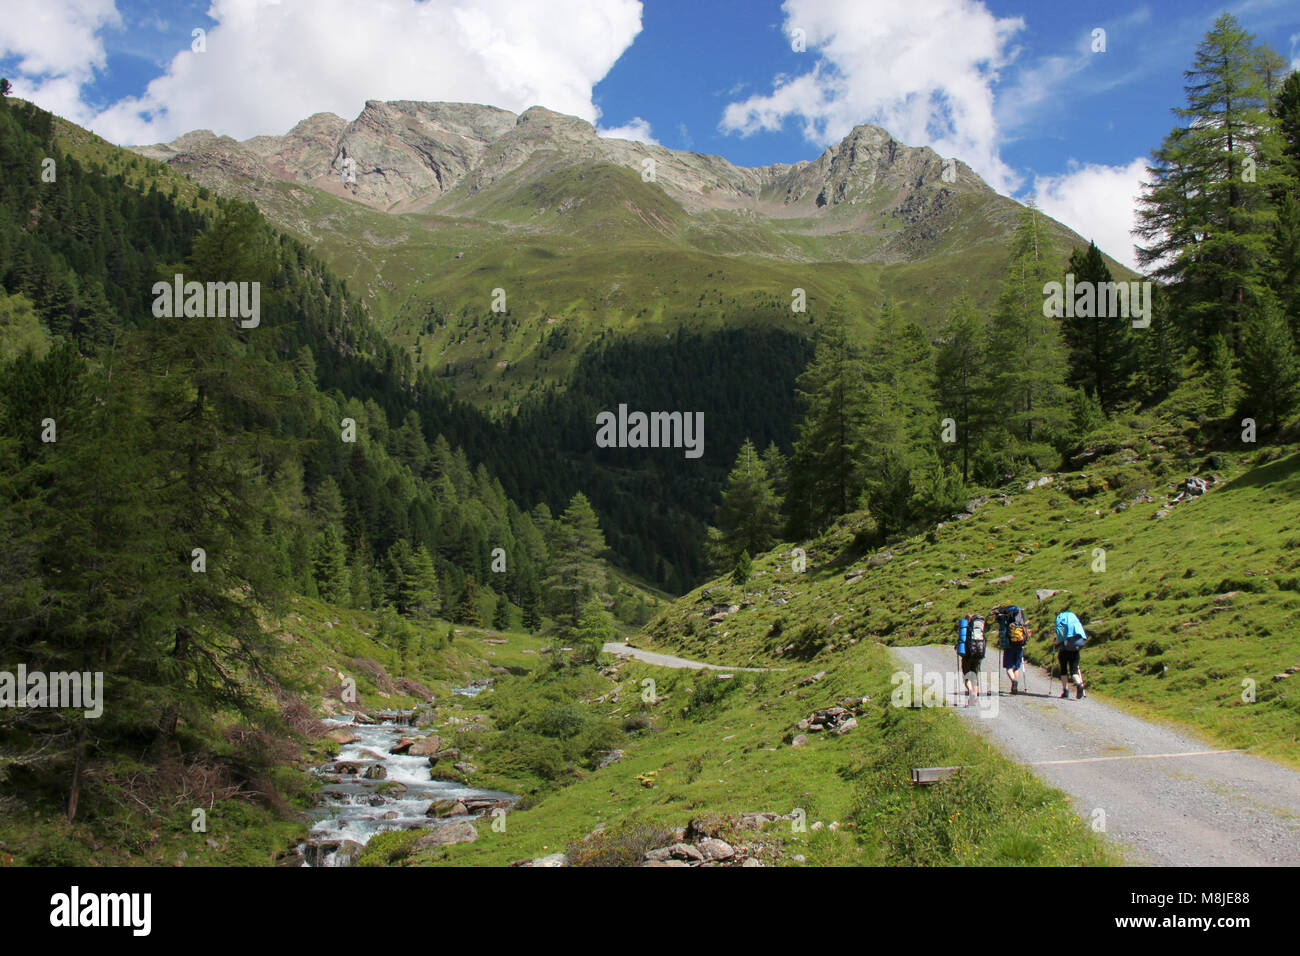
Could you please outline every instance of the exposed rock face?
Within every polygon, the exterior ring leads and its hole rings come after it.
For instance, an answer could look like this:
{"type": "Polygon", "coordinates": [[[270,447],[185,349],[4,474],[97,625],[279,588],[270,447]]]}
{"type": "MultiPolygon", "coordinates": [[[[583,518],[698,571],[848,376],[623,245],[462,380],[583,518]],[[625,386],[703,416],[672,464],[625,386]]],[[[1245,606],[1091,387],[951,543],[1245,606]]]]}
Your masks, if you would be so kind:
{"type": "Polygon", "coordinates": [[[185,134],[171,143],[135,148],[142,155],[172,163],[201,181],[219,186],[234,179],[287,181],[309,184],[385,211],[401,212],[432,205],[450,209],[494,187],[581,163],[607,163],[643,172],[645,159],[654,161],[654,180],[687,211],[710,209],[748,210],[779,218],[847,212],[838,228],[855,229],[860,215],[884,213],[911,225],[940,218],[957,192],[992,191],[963,163],[951,161],[945,182],[945,161],[930,149],[907,147],[878,126],[860,125],[814,161],[753,168],[739,168],[720,157],[598,137],[590,122],[535,106],[518,115],[493,107],[470,104],[371,100],[351,123],[327,112],[307,117],[283,136],[260,136],[241,142],[203,130],[185,134]]]}

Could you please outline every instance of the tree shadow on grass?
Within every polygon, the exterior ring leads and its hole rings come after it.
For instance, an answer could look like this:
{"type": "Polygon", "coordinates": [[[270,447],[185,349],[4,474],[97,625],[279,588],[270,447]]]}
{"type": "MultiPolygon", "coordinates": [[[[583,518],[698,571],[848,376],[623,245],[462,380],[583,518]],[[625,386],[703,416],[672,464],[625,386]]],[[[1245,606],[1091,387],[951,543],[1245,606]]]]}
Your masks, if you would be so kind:
{"type": "Polygon", "coordinates": [[[1292,495],[1300,495],[1300,451],[1273,462],[1255,468],[1228,483],[1217,493],[1221,494],[1238,490],[1270,486],[1279,491],[1292,495]]]}

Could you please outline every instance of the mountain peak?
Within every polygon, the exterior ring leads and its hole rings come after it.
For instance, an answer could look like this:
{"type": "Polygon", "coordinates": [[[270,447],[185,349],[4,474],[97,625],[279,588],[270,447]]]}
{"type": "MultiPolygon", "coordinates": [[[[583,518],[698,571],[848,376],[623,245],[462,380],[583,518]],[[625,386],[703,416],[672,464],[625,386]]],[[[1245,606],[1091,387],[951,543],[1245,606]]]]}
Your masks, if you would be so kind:
{"type": "MultiPolygon", "coordinates": [[[[929,209],[951,191],[992,191],[965,164],[944,160],[927,147],[909,147],[879,125],[860,124],[814,160],[748,169],[737,167],[724,158],[599,137],[591,122],[535,104],[519,114],[480,104],[371,99],[351,123],[325,111],[305,118],[283,136],[260,136],[241,143],[203,131],[186,134],[171,144],[139,150],[156,158],[190,164],[195,169],[237,169],[256,180],[248,164],[261,161],[267,176],[307,183],[385,211],[400,212],[446,202],[454,205],[508,180],[516,183],[579,163],[605,163],[641,169],[646,158],[654,158],[657,185],[686,210],[742,210],[784,218],[827,215],[841,207],[854,210],[854,221],[868,208],[892,210],[907,202],[929,209]],[[204,154],[219,149],[219,158],[204,154]]],[[[844,221],[837,228],[855,228],[854,222],[844,221]]]]}

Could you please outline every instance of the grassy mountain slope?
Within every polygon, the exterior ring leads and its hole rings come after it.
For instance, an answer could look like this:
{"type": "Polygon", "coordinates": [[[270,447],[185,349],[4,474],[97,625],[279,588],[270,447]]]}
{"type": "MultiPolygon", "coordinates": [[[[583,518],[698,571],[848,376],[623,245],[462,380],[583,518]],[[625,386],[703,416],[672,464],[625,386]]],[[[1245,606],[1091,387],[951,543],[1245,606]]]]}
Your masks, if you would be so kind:
{"type": "Polygon", "coordinates": [[[504,833],[480,823],[478,841],[445,848],[412,850],[419,833],[384,834],[372,841],[360,862],[371,865],[498,865],[566,850],[593,863],[637,862],[647,834],[668,843],[673,829],[688,827],[725,838],[768,865],[1100,865],[1117,861],[1062,797],[976,739],[952,713],[896,710],[888,705],[892,665],[882,647],[872,646],[841,660],[816,684],[805,680],[815,666],[757,674],[673,671],[628,661],[587,676],[579,694],[563,698],[569,718],[578,727],[622,727],[610,733],[623,758],[598,770],[586,765],[561,769],[547,784],[537,779],[528,752],[515,745],[508,760],[497,757],[512,729],[558,707],[558,687],[541,676],[506,678],[472,704],[496,730],[476,735],[485,751],[473,758],[486,769],[471,782],[514,787],[530,794],[508,816],[504,833]],[[814,709],[865,694],[857,729],[841,737],[823,733],[801,748],[789,745],[794,724],[814,709]],[[915,789],[908,781],[911,766],[966,762],[980,767],[949,788],[915,789]],[[758,828],[747,826],[741,815],[762,812],[785,816],[802,811],[802,829],[791,819],[775,819],[758,828]],[[654,705],[641,701],[647,679],[653,681],[654,705]],[[584,843],[583,837],[603,826],[603,832],[584,843]]]}
{"type": "MultiPolygon", "coordinates": [[[[600,138],[582,121],[537,108],[519,117],[466,104],[371,103],[353,123],[315,118],[288,134],[240,143],[208,133],[192,133],[167,147],[141,147],[221,193],[255,201],[270,221],[312,245],[364,300],[389,336],[452,381],[460,397],[495,408],[512,408],[530,389],[564,384],[586,346],[610,334],[655,336],[681,325],[694,330],[769,323],[809,333],[809,319],[842,294],[855,312],[871,316],[886,296],[932,331],[957,294],[991,300],[1019,204],[992,191],[961,162],[950,172],[931,150],[906,147],[876,127],[861,126],[813,162],[742,170],[722,159],[600,138]],[[345,154],[357,161],[357,185],[343,185],[339,166],[345,154]],[[809,314],[791,313],[792,289],[807,290],[809,314]],[[506,314],[492,312],[494,288],[506,292],[506,314]],[[655,177],[644,176],[648,159],[658,163],[655,177]]],[[[1054,221],[1048,227],[1061,258],[1087,241],[1054,221]]]]}
{"type": "Polygon", "coordinates": [[[1098,694],[1148,715],[1178,722],[1219,743],[1300,765],[1300,685],[1286,671],[1300,666],[1294,623],[1300,610],[1300,535],[1279,516],[1291,513],[1300,485],[1300,443],[1259,448],[1240,442],[1238,432],[1203,433],[1175,424],[1195,415],[1188,387],[1153,413],[1123,418],[1092,436],[1077,466],[1028,491],[1022,484],[972,501],[974,511],[874,554],[855,546],[856,532],[870,527],[867,515],[849,515],[822,538],[797,545],[807,550],[807,572],[792,572],[791,542],[757,560],[746,606],[720,624],[707,623],[707,606],[743,600],[739,589],[720,581],[694,591],[645,629],[648,640],[685,656],[736,663],[831,662],[860,653],[859,642],[949,643],[956,617],[1011,602],[1025,607],[1037,631],[1026,653],[1037,663],[1050,662],[1051,626],[1057,612],[1069,607],[1081,616],[1092,638],[1084,654],[1084,674],[1098,694]],[[1191,474],[1215,481],[1208,493],[1167,507],[1191,474]]]}
{"type": "MultiPolygon", "coordinates": [[[[576,726],[616,725],[624,731],[604,743],[624,755],[609,767],[588,763],[550,771],[527,756],[497,760],[499,729],[485,739],[482,781],[529,793],[501,834],[483,827],[475,844],[413,852],[411,835],[394,834],[375,841],[365,859],[372,864],[500,863],[562,851],[590,860],[627,860],[678,826],[724,836],[767,864],[1113,863],[1064,798],[972,737],[951,711],[893,708],[891,676],[899,670],[885,645],[951,642],[955,617],[1010,601],[1024,606],[1037,630],[1027,653],[1035,662],[1048,662],[1053,616],[1067,606],[1080,614],[1091,634],[1083,666],[1092,692],[1141,716],[1188,728],[1214,746],[1233,747],[1300,767],[1300,653],[1293,630],[1300,604],[1300,537],[1282,520],[1300,488],[1300,434],[1261,449],[1209,418],[1190,384],[1150,413],[1125,415],[1089,437],[1069,471],[1021,478],[1018,484],[974,498],[966,511],[926,533],[874,551],[861,548],[870,517],[851,514],[817,540],[781,545],[756,560],[754,579],[743,589],[722,578],[685,596],[633,638],[639,646],[730,666],[769,666],[765,673],[671,671],[636,662],[618,662],[564,695],[576,726]],[[791,747],[796,723],[816,709],[862,697],[858,728],[848,735],[811,734],[807,745],[791,747]],[[906,782],[910,767],[953,764],[980,768],[943,787],[916,789],[906,782]],[[810,830],[798,833],[787,818],[755,827],[741,816],[755,811],[789,815],[802,808],[810,830]],[[1171,504],[1190,474],[1210,481],[1210,491],[1171,504]],[[795,546],[807,551],[807,571],[792,570],[795,546]],[[741,607],[714,623],[708,618],[730,603],[741,607]]],[[[520,676],[474,702],[498,729],[523,722],[561,698],[537,676],[520,676]]]]}

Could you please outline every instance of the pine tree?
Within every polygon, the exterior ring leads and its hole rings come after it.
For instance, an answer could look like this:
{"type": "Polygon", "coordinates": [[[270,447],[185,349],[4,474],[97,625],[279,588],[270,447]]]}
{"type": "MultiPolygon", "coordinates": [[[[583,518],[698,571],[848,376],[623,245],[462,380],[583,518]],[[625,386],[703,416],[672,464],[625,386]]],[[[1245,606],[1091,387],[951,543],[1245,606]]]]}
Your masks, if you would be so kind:
{"type": "Polygon", "coordinates": [[[50,336],[42,324],[29,298],[20,294],[8,295],[0,288],[0,361],[14,357],[30,348],[38,358],[43,357],[50,349],[50,336]]]}
{"type": "Polygon", "coordinates": [[[327,526],[318,534],[314,551],[313,572],[318,592],[322,599],[333,604],[347,605],[350,601],[350,589],[345,546],[337,528],[332,524],[327,526]]]}
{"type": "Polygon", "coordinates": [[[1152,400],[1158,401],[1172,392],[1181,378],[1182,357],[1185,349],[1180,331],[1170,315],[1170,299],[1158,285],[1153,292],[1151,325],[1136,339],[1139,345],[1139,379],[1152,400]]]}
{"type": "Polygon", "coordinates": [[[423,544],[412,551],[410,565],[409,594],[408,599],[411,612],[413,616],[425,618],[435,617],[438,605],[439,587],[436,570],[432,558],[423,544]]]}
{"type": "Polygon", "coordinates": [[[473,577],[467,577],[457,600],[453,619],[460,623],[478,626],[482,624],[482,618],[479,606],[479,592],[473,577]]]}
{"type": "Polygon", "coordinates": [[[1300,71],[1293,71],[1285,76],[1274,99],[1272,112],[1277,124],[1277,130],[1282,142],[1283,160],[1286,165],[1286,175],[1293,180],[1300,179],[1300,71]]]}
{"type": "Polygon", "coordinates": [[[1074,442],[1081,442],[1091,433],[1105,424],[1106,417],[1096,394],[1081,388],[1076,388],[1071,395],[1071,407],[1070,436],[1074,442]]]}
{"type": "Polygon", "coordinates": [[[1208,391],[1213,400],[1215,413],[1221,416],[1227,412],[1232,398],[1237,379],[1232,353],[1224,336],[1218,334],[1212,338],[1205,362],[1204,373],[1208,391]]]}
{"type": "Polygon", "coordinates": [[[1269,255],[1273,265],[1270,271],[1272,289],[1284,314],[1288,321],[1294,338],[1300,337],[1300,201],[1295,194],[1287,193],[1279,200],[1276,226],[1269,245],[1269,255]]]}
{"type": "Polygon", "coordinates": [[[540,595],[532,594],[526,598],[522,611],[522,626],[528,633],[534,633],[540,629],[542,624],[540,595]]]}
{"type": "Polygon", "coordinates": [[[530,633],[534,633],[542,627],[542,616],[541,612],[542,598],[540,586],[536,572],[529,567],[523,576],[519,602],[522,612],[521,622],[524,629],[530,633]]]}
{"type": "Polygon", "coordinates": [[[938,416],[951,420],[955,430],[954,440],[939,447],[955,449],[963,481],[969,481],[973,451],[993,424],[991,398],[988,390],[989,326],[969,298],[962,296],[951,308],[939,335],[933,391],[938,416]]]}
{"type": "Polygon", "coordinates": [[[1006,428],[1021,454],[1041,465],[1055,453],[1042,443],[1062,430],[1068,418],[1068,392],[1065,388],[1067,360],[1058,319],[1044,314],[1045,288],[1060,273],[1050,261],[1051,253],[1040,212],[1031,204],[1024,210],[1011,245],[1010,256],[993,319],[990,338],[989,383],[993,392],[1001,401],[1006,428]]]}
{"type": "MultiPolygon", "coordinates": [[[[276,569],[277,535],[310,542],[308,527],[298,514],[280,509],[266,477],[293,461],[291,443],[273,430],[295,391],[291,369],[244,341],[249,334],[229,318],[157,319],[142,334],[126,337],[115,353],[113,387],[129,387],[118,379],[128,368],[138,375],[152,439],[150,452],[159,476],[154,487],[155,522],[167,529],[168,550],[186,542],[185,557],[195,545],[207,551],[207,572],[193,574],[188,561],[166,561],[167,574],[160,583],[171,589],[160,604],[169,621],[169,670],[175,679],[175,692],[158,722],[158,746],[165,746],[174,735],[183,711],[188,722],[202,722],[232,701],[252,714],[260,710],[250,683],[240,678],[241,670],[262,676],[277,647],[259,621],[256,604],[275,606],[287,583],[276,569]]],[[[254,206],[234,204],[195,243],[184,273],[200,281],[264,281],[275,258],[254,206]]],[[[310,567],[302,567],[299,580],[310,579],[310,567]]]]}
{"type": "Polygon", "coordinates": [[[412,632],[409,624],[395,613],[391,608],[385,608],[378,616],[376,639],[377,643],[395,650],[403,664],[407,663],[412,641],[412,632]]]}
{"type": "Polygon", "coordinates": [[[613,619],[599,600],[593,597],[584,602],[572,639],[574,646],[574,660],[579,663],[590,663],[596,661],[605,644],[613,641],[616,635],[613,619]]]}
{"type": "Polygon", "coordinates": [[[713,557],[720,567],[732,565],[741,550],[759,554],[771,547],[776,537],[779,506],[769,481],[765,464],[750,440],[746,439],[741,447],[723,490],[722,499],[715,513],[715,528],[710,529],[710,548],[713,557]]]}
{"type": "Polygon", "coordinates": [[[401,615],[406,616],[413,613],[416,586],[414,560],[414,554],[408,541],[403,538],[396,541],[389,549],[385,557],[385,598],[401,615]]]}
{"type": "Polygon", "coordinates": [[[510,601],[504,592],[498,598],[495,607],[492,624],[493,628],[501,631],[508,630],[510,626],[511,614],[510,601]]]}
{"type": "MultiPolygon", "coordinates": [[[[1098,315],[1103,309],[1095,308],[1093,316],[1064,316],[1061,321],[1062,334],[1069,351],[1069,372],[1067,380],[1070,385],[1084,388],[1095,397],[1102,410],[1109,413],[1123,397],[1123,389],[1131,370],[1130,319],[1123,317],[1098,315]]],[[[1077,249],[1071,255],[1067,271],[1073,275],[1076,288],[1086,281],[1095,289],[1114,280],[1100,250],[1091,241],[1086,251],[1077,249]]]]}
{"type": "Polygon", "coordinates": [[[1275,301],[1267,297],[1254,311],[1247,329],[1242,361],[1243,378],[1245,389],[1241,410],[1243,414],[1261,418],[1267,430],[1276,430],[1300,404],[1300,359],[1296,354],[1294,339],[1275,301]]]}
{"type": "Polygon", "coordinates": [[[349,607],[367,610],[373,609],[375,600],[370,589],[370,580],[373,569],[363,555],[362,549],[358,549],[355,553],[352,561],[349,566],[349,607]]]}
{"type": "Polygon", "coordinates": [[[1271,286],[1290,325],[1293,339],[1300,342],[1300,70],[1289,74],[1281,84],[1275,98],[1272,113],[1277,125],[1282,147],[1281,173],[1276,194],[1277,220],[1269,247],[1271,286]]]}
{"type": "Polygon", "coordinates": [[[833,519],[848,512],[860,495],[860,474],[853,456],[860,440],[863,417],[864,376],[860,355],[848,340],[846,309],[837,301],[820,332],[813,360],[796,382],[796,394],[806,410],[799,427],[790,468],[790,491],[787,504],[793,535],[804,536],[825,528],[833,519]]]}
{"type": "Polygon", "coordinates": [[[774,441],[770,442],[763,454],[762,459],[772,490],[778,501],[778,507],[785,499],[788,492],[788,462],[774,441]]]}
{"type": "Polygon", "coordinates": [[[732,583],[743,589],[749,580],[752,574],[752,561],[747,550],[741,552],[736,560],[732,574],[732,583]]]}
{"type": "Polygon", "coordinates": [[[337,483],[332,476],[327,476],[321,481],[312,497],[312,509],[313,515],[322,526],[336,525],[342,522],[344,515],[344,509],[341,492],[337,483]]]}
{"type": "Polygon", "coordinates": [[[603,597],[606,577],[600,556],[606,547],[597,517],[587,497],[580,492],[574,495],[560,520],[555,523],[555,541],[551,548],[552,563],[550,574],[545,583],[556,610],[557,622],[571,628],[577,626],[582,605],[592,597],[603,597]]]}
{"type": "Polygon", "coordinates": [[[1267,108],[1273,98],[1254,39],[1229,13],[1219,17],[1196,51],[1192,68],[1185,73],[1187,105],[1174,111],[1183,122],[1170,132],[1157,152],[1140,205],[1140,235],[1149,244],[1138,248],[1139,263],[1153,270],[1153,275],[1171,282],[1175,315],[1193,341],[1206,349],[1217,334],[1223,334],[1238,352],[1248,307],[1265,290],[1267,249],[1274,216],[1273,197],[1283,168],[1276,121],[1267,108]]]}
{"type": "Polygon", "coordinates": [[[862,426],[855,458],[859,464],[864,501],[876,524],[877,532],[882,538],[905,527],[911,521],[912,473],[933,441],[932,436],[936,418],[931,392],[933,350],[921,329],[913,322],[907,321],[886,301],[868,346],[872,361],[868,369],[862,426]]]}

